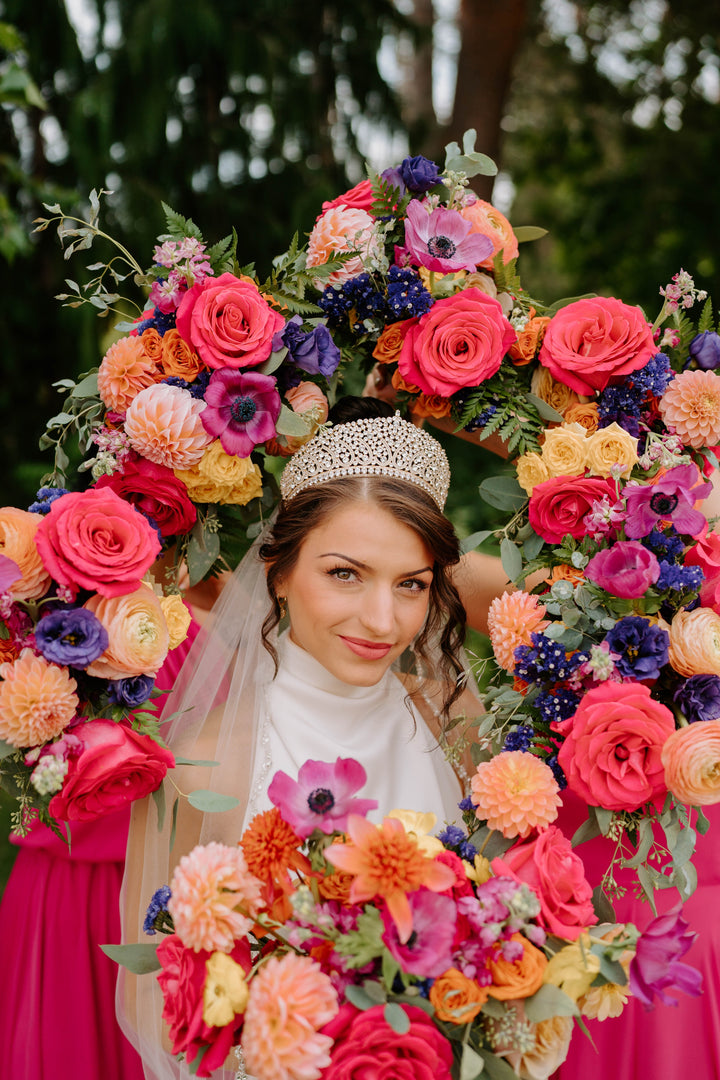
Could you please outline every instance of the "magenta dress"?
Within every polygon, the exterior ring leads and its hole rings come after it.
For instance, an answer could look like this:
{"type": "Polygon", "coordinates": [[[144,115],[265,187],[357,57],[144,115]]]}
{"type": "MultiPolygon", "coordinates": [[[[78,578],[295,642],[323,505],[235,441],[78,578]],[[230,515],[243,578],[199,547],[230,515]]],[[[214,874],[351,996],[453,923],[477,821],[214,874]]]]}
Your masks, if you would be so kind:
{"type": "MultiPolygon", "coordinates": [[[[0,904],[0,1077],[16,1080],[143,1080],[143,1069],[138,1055],[122,1033],[115,1019],[115,986],[118,968],[98,946],[120,941],[119,895],[123,874],[130,811],[129,807],[100,820],[73,824],[71,851],[43,825],[36,828],[27,837],[17,840],[19,851],[0,904]]],[[[187,642],[171,652],[156,681],[159,688],[170,688],[199,625],[192,623],[187,642]]]]}
{"type": "MultiPolygon", "coordinates": [[[[653,1010],[646,1011],[640,1002],[631,998],[619,1018],[587,1022],[596,1050],[579,1029],[574,1033],[568,1058],[555,1075],[555,1080],[585,1080],[597,1076],[610,1077],[614,1080],[654,1080],[663,1076],[669,1080],[720,1080],[720,806],[706,807],[706,815],[711,822],[710,832],[698,841],[698,851],[693,860],[698,872],[698,888],[684,905],[683,915],[699,936],[683,960],[703,973],[704,993],[699,997],[692,998],[680,992],[676,994],[677,1008],[657,1003],[653,1010]]],[[[576,847],[586,866],[586,874],[593,886],[598,884],[609,862],[612,847],[605,839],[599,838],[576,847]]],[[[614,903],[618,921],[633,922],[642,931],[654,915],[648,904],[634,898],[629,889],[625,896],[614,903]]],[[[566,800],[561,826],[569,836],[586,816],[584,807],[578,799],[566,800]]],[[[658,914],[677,903],[677,891],[668,890],[657,895],[658,914]]],[[[628,885],[632,880],[630,872],[624,871],[628,885]]]]}

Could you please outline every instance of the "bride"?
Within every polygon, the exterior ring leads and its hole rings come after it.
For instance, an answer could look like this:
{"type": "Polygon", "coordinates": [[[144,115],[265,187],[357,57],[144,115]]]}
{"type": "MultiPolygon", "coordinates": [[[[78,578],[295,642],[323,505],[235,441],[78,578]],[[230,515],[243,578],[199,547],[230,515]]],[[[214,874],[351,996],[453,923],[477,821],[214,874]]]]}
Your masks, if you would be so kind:
{"type": "MultiPolygon", "coordinates": [[[[460,559],[459,541],[442,511],[450,480],[447,458],[438,442],[375,399],[343,399],[332,414],[333,421],[290,459],[281,478],[282,502],[276,518],[236,570],[191,651],[165,707],[165,715],[176,714],[166,737],[179,762],[170,779],[184,795],[200,787],[238,800],[235,808],[220,814],[200,813],[183,797],[165,813],[157,797],[134,806],[124,888],[124,938],[138,941],[145,908],[154,890],[170,880],[172,865],[196,844],[214,839],[235,844],[251,816],[270,807],[267,786],[278,768],[295,776],[304,761],[351,757],[361,762],[369,778],[362,795],[378,800],[377,819],[394,808],[434,812],[440,825],[456,819],[466,774],[463,762],[464,739],[451,748],[445,734],[452,718],[481,711],[461,655],[466,615],[450,574],[460,559]]],[[[119,1014],[126,1034],[140,1050],[148,1080],[174,1080],[190,1074],[163,1049],[161,1011],[154,978],[135,979],[123,972],[118,987],[119,1014]]]]}

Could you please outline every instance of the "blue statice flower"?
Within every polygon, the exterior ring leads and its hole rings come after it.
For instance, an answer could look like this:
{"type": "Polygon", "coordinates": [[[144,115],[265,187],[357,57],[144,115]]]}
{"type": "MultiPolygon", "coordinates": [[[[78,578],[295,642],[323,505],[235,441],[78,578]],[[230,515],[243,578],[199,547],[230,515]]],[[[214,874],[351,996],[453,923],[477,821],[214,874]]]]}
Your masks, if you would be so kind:
{"type": "Polygon", "coordinates": [[[365,325],[366,321],[381,323],[385,323],[385,299],[368,272],[364,272],[343,282],[339,288],[331,286],[326,287],[317,303],[325,314],[329,325],[336,326],[346,320],[349,312],[354,310],[355,318],[351,323],[351,329],[358,334],[366,332],[369,328],[365,325]]]}
{"type": "Polygon", "coordinates": [[[327,285],[317,302],[326,317],[329,326],[338,327],[346,318],[347,314],[353,306],[352,298],[344,288],[327,285]]]}
{"type": "Polygon", "coordinates": [[[720,678],[713,674],[701,674],[692,676],[680,684],[674,694],[674,701],[679,705],[689,722],[701,722],[720,718],[720,678]]]}
{"type": "Polygon", "coordinates": [[[668,661],[669,637],[667,631],[639,616],[628,616],[619,620],[605,638],[612,652],[619,656],[615,661],[616,670],[624,677],[640,680],[658,678],[661,669],[668,661]]]}
{"type": "Polygon", "coordinates": [[[147,329],[154,328],[162,337],[168,330],[176,328],[176,314],[174,311],[170,312],[163,312],[159,307],[155,307],[152,316],[147,317],[137,324],[136,330],[139,336],[147,329]]]}
{"type": "Polygon", "coordinates": [[[534,735],[533,727],[526,725],[521,725],[508,732],[505,739],[502,750],[505,751],[516,751],[514,750],[529,751],[534,735]]]}
{"type": "Polygon", "coordinates": [[[171,891],[168,885],[164,885],[155,891],[148,906],[143,925],[143,930],[146,935],[154,936],[158,929],[162,929],[163,924],[169,927],[168,910],[167,906],[171,896],[171,891]]]}
{"type": "Polygon", "coordinates": [[[469,421],[465,426],[464,430],[470,432],[482,428],[490,421],[497,411],[497,406],[491,405],[485,409],[469,421]]]}
{"type": "Polygon", "coordinates": [[[211,372],[207,371],[201,371],[193,382],[189,382],[177,376],[169,376],[162,381],[168,385],[175,386],[188,391],[196,399],[203,400],[211,377],[211,372]]]}
{"type": "Polygon", "coordinates": [[[145,702],[149,697],[155,682],[154,677],[142,674],[140,675],[118,680],[109,681],[107,687],[108,697],[111,703],[125,706],[129,708],[135,708],[145,702]]]}
{"type": "Polygon", "coordinates": [[[50,662],[75,668],[84,669],[104,653],[108,646],[109,641],[108,632],[93,613],[83,608],[59,608],[42,617],[35,628],[35,640],[38,648],[45,659],[50,662]]]}
{"type": "Polygon", "coordinates": [[[559,788],[563,791],[567,786],[567,779],[563,770],[559,763],[557,753],[551,755],[546,759],[546,763],[552,771],[559,788]]]}
{"type": "Polygon", "coordinates": [[[577,652],[568,656],[563,646],[541,633],[531,633],[532,646],[522,645],[515,649],[515,665],[514,674],[526,682],[533,683],[557,682],[569,679],[576,669],[590,657],[587,652],[577,652]]]}
{"type": "Polygon", "coordinates": [[[438,839],[442,842],[444,846],[452,848],[458,846],[466,840],[466,834],[465,830],[455,825],[448,825],[445,829],[438,834],[438,839]]]}
{"type": "Polygon", "coordinates": [[[658,352],[648,362],[645,367],[632,373],[629,377],[632,383],[633,387],[655,397],[661,397],[674,376],[668,356],[662,352],[658,352]]]}
{"type": "Polygon", "coordinates": [[[669,589],[680,591],[686,589],[699,590],[704,579],[704,573],[700,567],[690,566],[681,566],[665,560],[659,560],[660,574],[655,587],[661,591],[669,589]]]}
{"type": "Polygon", "coordinates": [[[468,840],[466,840],[458,846],[458,851],[459,857],[471,863],[473,863],[478,852],[474,845],[468,840]]]}
{"type": "Polygon", "coordinates": [[[474,811],[475,809],[475,805],[469,795],[461,800],[458,804],[458,808],[463,812],[474,811]]]}
{"type": "Polygon", "coordinates": [[[50,511],[52,503],[58,498],[68,493],[67,489],[50,487],[42,487],[36,492],[35,500],[28,508],[29,513],[37,513],[45,515],[50,511]]]}
{"type": "Polygon", "coordinates": [[[540,693],[534,703],[541,713],[543,720],[548,723],[564,721],[574,715],[580,701],[579,697],[569,689],[562,687],[540,693]]]}
{"type": "Polygon", "coordinates": [[[419,276],[414,270],[392,266],[389,272],[387,307],[391,315],[395,320],[406,319],[424,314],[430,309],[434,302],[432,296],[424,286],[419,276]]]}
{"type": "Polygon", "coordinates": [[[614,421],[637,438],[640,433],[639,419],[642,407],[646,402],[649,396],[658,397],[662,396],[673,376],[668,357],[660,352],[654,355],[643,368],[630,374],[620,385],[606,387],[598,399],[598,409],[601,427],[607,426],[614,421]]]}
{"type": "Polygon", "coordinates": [[[660,558],[675,559],[682,557],[684,550],[684,543],[673,526],[669,525],[665,530],[661,531],[654,527],[647,536],[641,538],[641,542],[660,558]]]}

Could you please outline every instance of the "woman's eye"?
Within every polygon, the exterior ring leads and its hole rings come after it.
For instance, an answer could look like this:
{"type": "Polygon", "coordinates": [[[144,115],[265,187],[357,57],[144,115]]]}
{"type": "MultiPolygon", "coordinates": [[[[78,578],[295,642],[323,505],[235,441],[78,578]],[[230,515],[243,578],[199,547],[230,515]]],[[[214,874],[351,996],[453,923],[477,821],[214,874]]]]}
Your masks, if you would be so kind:
{"type": "Polygon", "coordinates": [[[328,571],[329,575],[341,581],[348,581],[355,580],[356,573],[353,569],[346,567],[336,567],[328,571]]]}
{"type": "Polygon", "coordinates": [[[407,579],[401,583],[401,588],[414,592],[423,592],[430,586],[426,581],[419,579],[407,579]]]}

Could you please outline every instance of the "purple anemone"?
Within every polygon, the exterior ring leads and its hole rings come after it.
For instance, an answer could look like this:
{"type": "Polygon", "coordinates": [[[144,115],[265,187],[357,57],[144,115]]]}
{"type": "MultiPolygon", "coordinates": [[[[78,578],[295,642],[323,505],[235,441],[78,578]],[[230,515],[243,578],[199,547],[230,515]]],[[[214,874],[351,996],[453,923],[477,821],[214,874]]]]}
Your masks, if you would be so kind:
{"type": "Polygon", "coordinates": [[[416,199],[408,204],[405,226],[405,246],[411,261],[432,271],[447,273],[464,269],[472,271],[492,253],[493,245],[489,237],[476,233],[471,233],[471,224],[456,211],[441,206],[429,212],[425,204],[416,199]]]}
{"type": "Polygon", "coordinates": [[[276,387],[276,378],[256,372],[242,372],[234,369],[224,368],[214,372],[205,393],[206,406],[201,415],[203,425],[208,433],[219,439],[226,454],[247,458],[256,446],[275,436],[276,424],[281,408],[281,399],[276,387]]]}
{"type": "Polygon", "coordinates": [[[352,758],[337,758],[335,763],[308,760],[300,767],[297,782],[283,771],[276,772],[268,788],[268,797],[280,811],[283,818],[301,838],[307,838],[316,828],[328,834],[336,831],[345,831],[349,813],[365,816],[369,811],[378,808],[377,800],[356,798],[355,794],[365,783],[367,778],[365,770],[361,764],[352,758]]]}

